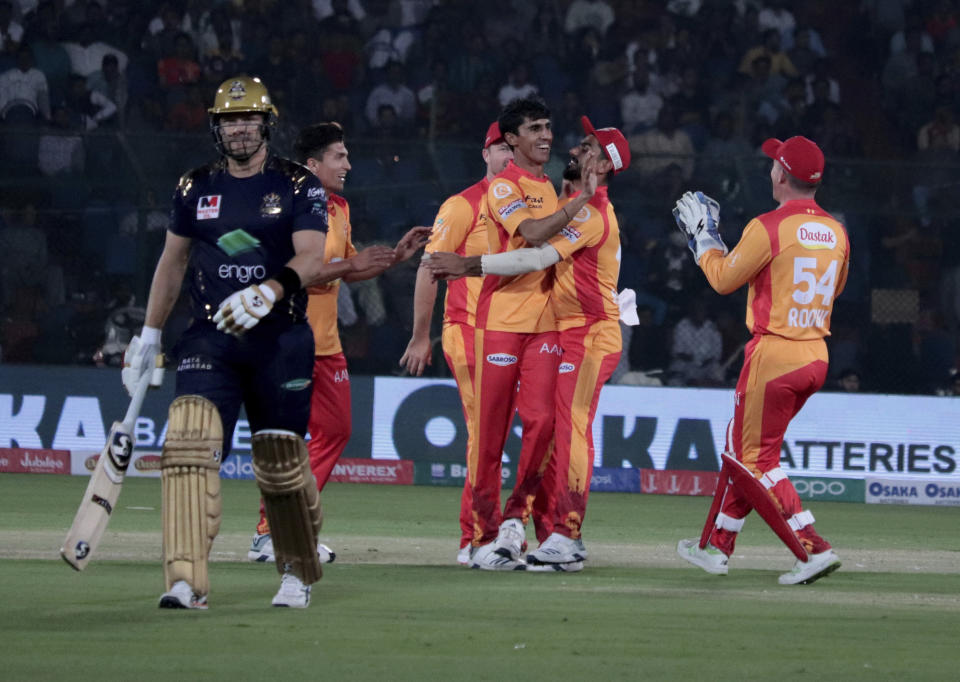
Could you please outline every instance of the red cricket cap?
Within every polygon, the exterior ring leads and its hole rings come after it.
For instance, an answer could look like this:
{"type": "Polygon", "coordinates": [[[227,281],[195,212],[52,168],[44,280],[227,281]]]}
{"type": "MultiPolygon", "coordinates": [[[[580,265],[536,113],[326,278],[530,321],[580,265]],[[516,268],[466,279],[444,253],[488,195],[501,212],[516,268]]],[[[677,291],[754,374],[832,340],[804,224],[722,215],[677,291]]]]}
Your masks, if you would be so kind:
{"type": "Polygon", "coordinates": [[[587,116],[581,116],[581,124],[586,135],[595,135],[602,150],[613,165],[613,173],[615,174],[629,167],[631,162],[631,156],[629,146],[626,139],[620,130],[612,127],[596,129],[589,120],[587,116]]]}
{"type": "Polygon", "coordinates": [[[483,149],[486,149],[492,145],[503,140],[503,136],[500,131],[498,122],[494,121],[489,127],[486,134],[484,142],[483,149]]]}
{"type": "Polygon", "coordinates": [[[767,139],[761,146],[763,153],[772,159],[779,161],[787,172],[794,177],[804,182],[813,183],[821,181],[823,174],[825,161],[823,152],[815,142],[803,136],[794,136],[782,142],[774,138],[767,139]]]}

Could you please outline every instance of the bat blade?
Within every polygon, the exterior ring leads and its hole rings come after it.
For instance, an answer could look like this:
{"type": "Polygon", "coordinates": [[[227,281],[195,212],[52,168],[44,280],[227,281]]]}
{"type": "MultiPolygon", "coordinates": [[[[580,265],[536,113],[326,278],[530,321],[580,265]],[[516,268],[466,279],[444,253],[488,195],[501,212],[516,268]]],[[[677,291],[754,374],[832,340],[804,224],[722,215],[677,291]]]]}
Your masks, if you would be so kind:
{"type": "Polygon", "coordinates": [[[133,436],[124,422],[114,422],[105,446],[100,455],[72,524],[60,549],[60,555],[74,570],[83,571],[99,544],[120,494],[133,449],[133,436]]]}

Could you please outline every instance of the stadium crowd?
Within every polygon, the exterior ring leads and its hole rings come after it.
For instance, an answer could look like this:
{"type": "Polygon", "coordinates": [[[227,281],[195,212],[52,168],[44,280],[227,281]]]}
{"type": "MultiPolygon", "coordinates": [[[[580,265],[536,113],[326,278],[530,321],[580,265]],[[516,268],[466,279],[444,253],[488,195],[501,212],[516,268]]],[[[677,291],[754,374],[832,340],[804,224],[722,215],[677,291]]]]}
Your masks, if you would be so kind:
{"type": "MultiPolygon", "coordinates": [[[[413,224],[429,225],[442,199],[479,179],[481,136],[502,105],[515,97],[538,93],[553,112],[555,180],[579,134],[581,114],[627,133],[634,164],[611,184],[624,240],[620,285],[637,290],[641,324],[624,335],[625,354],[613,382],[730,387],[737,377],[747,336],[742,318],[745,293],[704,304],[707,287],[673,222],[669,209],[685,189],[699,188],[721,201],[724,238],[734,244],[747,217],[772,208],[760,142],[768,137],[809,136],[831,159],[821,202],[849,228],[854,259],[848,289],[838,303],[830,343],[833,386],[846,391],[853,375],[861,391],[915,392],[953,391],[960,325],[960,232],[949,199],[960,179],[960,4],[955,0],[863,0],[855,2],[763,0],[489,0],[481,4],[460,0],[0,0],[0,252],[0,350],[3,362],[116,364],[128,335],[142,323],[146,281],[163,241],[170,195],[180,172],[205,160],[208,97],[225,78],[238,73],[256,74],[267,84],[281,115],[274,146],[285,153],[302,125],[336,119],[346,128],[353,167],[347,179],[356,243],[393,242],[413,224]]],[[[410,332],[416,261],[342,290],[340,316],[345,353],[356,373],[394,373],[410,332]]]]}

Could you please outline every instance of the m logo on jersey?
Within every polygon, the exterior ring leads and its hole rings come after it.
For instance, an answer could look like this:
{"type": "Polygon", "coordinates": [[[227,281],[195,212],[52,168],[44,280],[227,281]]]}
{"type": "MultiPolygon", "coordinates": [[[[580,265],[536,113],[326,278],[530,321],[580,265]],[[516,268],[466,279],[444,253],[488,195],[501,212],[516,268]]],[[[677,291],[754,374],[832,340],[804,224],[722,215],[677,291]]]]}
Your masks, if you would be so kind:
{"type": "Polygon", "coordinates": [[[516,364],[518,360],[516,356],[504,353],[496,353],[494,354],[487,355],[486,359],[488,363],[502,367],[516,364]]]}
{"type": "Polygon", "coordinates": [[[837,244],[837,238],[833,230],[828,226],[822,223],[816,222],[807,222],[800,225],[797,231],[797,241],[807,249],[820,250],[827,250],[835,248],[837,244]]]}
{"type": "Polygon", "coordinates": [[[222,195],[210,195],[206,196],[201,196],[198,201],[196,212],[196,220],[204,220],[215,219],[219,217],[222,197],[222,195]]]}
{"type": "Polygon", "coordinates": [[[493,186],[493,194],[496,199],[502,199],[510,195],[512,191],[511,187],[504,183],[500,182],[493,186]]]}

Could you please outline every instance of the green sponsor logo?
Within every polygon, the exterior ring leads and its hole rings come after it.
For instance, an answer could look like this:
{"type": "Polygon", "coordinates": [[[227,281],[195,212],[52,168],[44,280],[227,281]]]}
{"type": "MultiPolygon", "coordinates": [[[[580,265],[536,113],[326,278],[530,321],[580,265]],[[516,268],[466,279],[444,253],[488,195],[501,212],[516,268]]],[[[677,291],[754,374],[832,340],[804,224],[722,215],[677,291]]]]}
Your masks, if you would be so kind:
{"type": "Polygon", "coordinates": [[[232,256],[254,249],[260,245],[260,241],[242,229],[238,229],[222,235],[217,241],[217,244],[227,255],[232,256]]]}
{"type": "Polygon", "coordinates": [[[299,391],[308,387],[311,383],[310,379],[301,378],[299,379],[295,379],[282,384],[283,389],[291,391],[299,391]]]}
{"type": "Polygon", "coordinates": [[[790,477],[791,480],[801,500],[821,500],[864,503],[865,499],[865,481],[860,479],[813,477],[790,477]]]}

